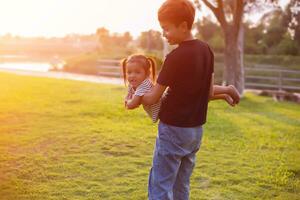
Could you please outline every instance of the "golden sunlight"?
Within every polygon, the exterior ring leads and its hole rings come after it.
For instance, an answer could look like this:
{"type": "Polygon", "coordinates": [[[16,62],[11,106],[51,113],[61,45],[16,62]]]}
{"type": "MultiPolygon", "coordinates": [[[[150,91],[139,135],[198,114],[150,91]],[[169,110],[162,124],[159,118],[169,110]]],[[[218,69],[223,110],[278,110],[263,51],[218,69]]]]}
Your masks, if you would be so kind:
{"type": "Polygon", "coordinates": [[[149,1],[133,0],[124,1],[112,0],[109,1],[105,0],[67,0],[63,1],[59,0],[28,0],[24,1],[12,0],[8,0],[1,3],[0,12],[0,36],[9,33],[14,35],[31,36],[61,36],[72,33],[82,33],[80,34],[94,33],[98,27],[105,27],[114,32],[121,32],[130,31],[133,35],[137,35],[142,31],[153,29],[159,29],[159,25],[156,18],[156,13],[159,6],[164,0],[153,0],[149,1]]]}

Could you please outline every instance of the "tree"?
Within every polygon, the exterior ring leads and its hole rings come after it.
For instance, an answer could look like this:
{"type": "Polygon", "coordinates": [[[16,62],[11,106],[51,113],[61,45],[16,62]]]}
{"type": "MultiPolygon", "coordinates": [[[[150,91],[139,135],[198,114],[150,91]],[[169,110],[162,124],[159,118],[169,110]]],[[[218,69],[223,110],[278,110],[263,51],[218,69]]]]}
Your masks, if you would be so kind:
{"type": "Polygon", "coordinates": [[[203,19],[201,20],[199,20],[195,23],[196,27],[197,30],[200,35],[200,36],[203,40],[207,41],[211,40],[216,33],[221,31],[220,27],[215,23],[208,17],[203,17],[203,19]]]}
{"type": "Polygon", "coordinates": [[[244,52],[250,54],[261,54],[266,53],[266,47],[264,43],[263,42],[263,35],[264,27],[262,23],[261,23],[256,26],[252,26],[252,24],[248,23],[247,22],[244,26],[245,37],[244,46],[244,52]]]}
{"type": "Polygon", "coordinates": [[[295,55],[299,54],[298,53],[298,44],[292,39],[290,34],[286,33],[283,38],[277,46],[275,50],[276,50],[275,53],[278,54],[295,55]]]}
{"type": "Polygon", "coordinates": [[[132,37],[130,33],[129,32],[125,32],[121,38],[121,46],[123,47],[127,47],[128,43],[132,41],[133,38],[132,37]]]}
{"type": "Polygon", "coordinates": [[[118,33],[109,34],[111,33],[107,29],[103,27],[102,28],[98,28],[96,34],[98,38],[100,49],[106,51],[110,51],[117,47],[118,48],[127,48],[128,43],[132,41],[132,37],[129,32],[126,32],[122,34],[118,33]]]}
{"type": "Polygon", "coordinates": [[[300,46],[300,1],[298,0],[290,0],[290,2],[287,6],[285,10],[286,15],[284,17],[284,22],[287,27],[289,27],[289,30],[292,34],[293,39],[297,42],[298,46],[300,46]]]}
{"type": "Polygon", "coordinates": [[[153,50],[162,50],[163,48],[163,40],[160,32],[158,31],[151,30],[143,32],[142,32],[140,36],[139,37],[139,42],[140,42],[139,46],[144,49],[147,49],[148,51],[153,50]]]}
{"type": "MultiPolygon", "coordinates": [[[[224,36],[225,49],[224,54],[224,61],[223,84],[226,85],[231,84],[235,86],[241,94],[243,94],[244,86],[244,78],[243,55],[244,48],[243,46],[244,36],[243,21],[243,17],[246,10],[244,9],[250,9],[261,4],[268,0],[212,0],[214,1],[206,0],[201,0],[214,14],[222,29],[224,36]]],[[[195,0],[198,9],[202,9],[199,0],[195,0]]],[[[276,0],[269,0],[270,3],[276,0]]]]}
{"type": "Polygon", "coordinates": [[[221,28],[209,18],[204,16],[202,20],[198,20],[195,24],[197,31],[196,37],[203,40],[209,42],[213,50],[219,52],[223,52],[224,48],[224,43],[222,39],[223,38],[223,34],[221,28]]]}
{"type": "Polygon", "coordinates": [[[284,12],[281,10],[277,10],[270,12],[263,16],[262,20],[261,20],[263,25],[266,27],[264,27],[263,44],[264,42],[269,50],[276,47],[281,40],[283,40],[284,36],[287,31],[287,26],[284,26],[283,22],[284,12]]]}
{"type": "Polygon", "coordinates": [[[105,29],[107,28],[102,27],[100,28],[98,28],[96,32],[97,37],[98,35],[98,40],[100,44],[100,48],[105,49],[109,47],[110,45],[110,37],[109,30],[105,29]]]}

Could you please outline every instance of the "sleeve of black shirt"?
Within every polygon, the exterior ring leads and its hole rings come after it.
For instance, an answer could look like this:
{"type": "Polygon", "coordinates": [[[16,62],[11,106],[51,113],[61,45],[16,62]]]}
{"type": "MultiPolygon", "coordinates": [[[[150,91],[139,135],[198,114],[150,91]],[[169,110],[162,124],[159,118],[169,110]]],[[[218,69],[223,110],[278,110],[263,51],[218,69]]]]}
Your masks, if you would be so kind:
{"type": "Polygon", "coordinates": [[[173,58],[168,55],[165,60],[163,64],[162,68],[158,76],[157,83],[164,86],[171,86],[174,80],[174,73],[173,73],[175,69],[173,68],[175,67],[172,60],[172,59],[173,58]]]}

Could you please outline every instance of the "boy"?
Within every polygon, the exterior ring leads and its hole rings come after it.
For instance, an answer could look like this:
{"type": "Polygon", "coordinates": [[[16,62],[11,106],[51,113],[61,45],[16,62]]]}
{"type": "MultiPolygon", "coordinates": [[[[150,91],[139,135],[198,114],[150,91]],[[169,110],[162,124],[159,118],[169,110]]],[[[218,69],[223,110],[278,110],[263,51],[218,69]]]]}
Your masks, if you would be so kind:
{"type": "Polygon", "coordinates": [[[166,95],[163,99],[159,116],[158,135],[155,148],[152,167],[149,175],[148,196],[149,200],[182,200],[189,199],[189,186],[190,178],[195,162],[195,155],[200,147],[202,135],[202,126],[206,121],[207,106],[209,99],[225,99],[224,95],[230,96],[233,106],[239,102],[239,95],[233,86],[213,86],[213,69],[214,59],[213,54],[208,45],[203,42],[193,38],[191,30],[195,15],[195,9],[192,3],[187,0],[168,0],[163,3],[158,12],[158,19],[163,32],[163,36],[167,39],[169,44],[173,45],[178,44],[178,47],[168,54],[165,60],[157,80],[157,83],[150,92],[145,94],[142,99],[142,103],[148,105],[153,104],[159,100],[167,87],[168,87],[166,95]]]}

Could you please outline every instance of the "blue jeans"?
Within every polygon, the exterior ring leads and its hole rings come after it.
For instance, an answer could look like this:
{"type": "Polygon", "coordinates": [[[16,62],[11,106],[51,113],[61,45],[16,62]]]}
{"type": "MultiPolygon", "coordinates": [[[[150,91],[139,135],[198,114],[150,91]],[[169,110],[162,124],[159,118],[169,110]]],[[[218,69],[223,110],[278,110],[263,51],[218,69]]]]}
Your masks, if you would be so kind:
{"type": "Polygon", "coordinates": [[[195,163],[195,155],[200,147],[202,136],[202,126],[187,128],[173,126],[160,122],[159,121],[158,130],[158,135],[156,139],[156,144],[154,154],[152,167],[149,175],[148,192],[148,196],[149,200],[189,200],[190,179],[195,163]]]}

